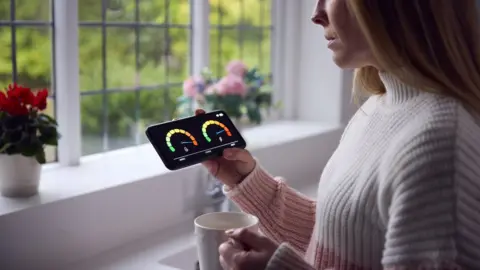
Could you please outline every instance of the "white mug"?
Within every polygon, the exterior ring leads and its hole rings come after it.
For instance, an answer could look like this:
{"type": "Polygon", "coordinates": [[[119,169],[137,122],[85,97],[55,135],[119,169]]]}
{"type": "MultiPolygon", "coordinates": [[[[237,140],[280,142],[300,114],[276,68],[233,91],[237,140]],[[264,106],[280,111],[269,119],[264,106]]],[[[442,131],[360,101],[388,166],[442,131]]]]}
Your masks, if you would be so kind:
{"type": "Polygon", "coordinates": [[[231,229],[246,228],[253,231],[258,231],[258,218],[252,215],[240,212],[213,212],[197,217],[194,222],[195,226],[195,232],[200,270],[222,270],[219,260],[219,256],[218,247],[224,242],[229,240],[224,231],[231,229]]]}

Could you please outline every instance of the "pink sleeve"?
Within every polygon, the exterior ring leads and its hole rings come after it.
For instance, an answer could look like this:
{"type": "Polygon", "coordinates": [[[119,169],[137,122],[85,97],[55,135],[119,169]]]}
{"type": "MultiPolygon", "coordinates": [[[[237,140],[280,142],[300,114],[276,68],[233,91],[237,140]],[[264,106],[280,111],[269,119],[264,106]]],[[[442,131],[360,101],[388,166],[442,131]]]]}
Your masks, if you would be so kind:
{"type": "Polygon", "coordinates": [[[301,255],[297,253],[286,243],[280,245],[269,261],[265,270],[315,270],[315,268],[304,260],[301,255]]]}
{"type": "Polygon", "coordinates": [[[316,202],[299,193],[293,189],[287,186],[283,180],[279,178],[274,178],[257,164],[256,168],[238,185],[231,190],[225,189],[228,197],[238,205],[243,211],[254,215],[258,217],[260,221],[260,229],[270,238],[278,243],[288,242],[297,250],[304,253],[308,247],[315,223],[315,216],[316,202]]]}

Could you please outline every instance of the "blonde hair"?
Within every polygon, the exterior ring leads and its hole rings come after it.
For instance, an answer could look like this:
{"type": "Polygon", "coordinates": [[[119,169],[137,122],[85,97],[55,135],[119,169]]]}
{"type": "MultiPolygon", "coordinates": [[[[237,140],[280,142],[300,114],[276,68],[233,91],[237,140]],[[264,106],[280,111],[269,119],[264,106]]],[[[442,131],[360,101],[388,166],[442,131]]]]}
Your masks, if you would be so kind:
{"type": "MultiPolygon", "coordinates": [[[[456,98],[475,111],[480,113],[480,18],[476,0],[348,0],[349,9],[357,20],[366,38],[379,65],[383,70],[396,76],[405,83],[426,91],[436,92],[456,98]]],[[[364,67],[356,70],[354,80],[357,87],[371,94],[385,94],[385,88],[379,77],[378,70],[373,67],[364,67]]]]}

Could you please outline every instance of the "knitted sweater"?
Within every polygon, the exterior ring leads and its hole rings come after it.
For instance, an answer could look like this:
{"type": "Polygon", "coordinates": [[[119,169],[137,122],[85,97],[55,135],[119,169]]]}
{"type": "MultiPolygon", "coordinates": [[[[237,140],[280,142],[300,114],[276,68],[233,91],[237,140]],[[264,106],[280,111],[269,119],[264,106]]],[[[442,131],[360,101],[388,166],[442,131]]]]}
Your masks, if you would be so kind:
{"type": "Polygon", "coordinates": [[[316,202],[288,187],[283,179],[273,177],[258,165],[247,178],[231,190],[226,190],[227,195],[244,211],[259,216],[262,232],[280,245],[269,262],[267,270],[333,269],[337,270],[390,269],[480,269],[480,130],[479,119],[474,117],[457,101],[451,98],[417,90],[402,83],[391,75],[381,73],[381,78],[388,91],[384,95],[371,97],[353,117],[342,136],[338,147],[324,169],[320,180],[316,202]]]}

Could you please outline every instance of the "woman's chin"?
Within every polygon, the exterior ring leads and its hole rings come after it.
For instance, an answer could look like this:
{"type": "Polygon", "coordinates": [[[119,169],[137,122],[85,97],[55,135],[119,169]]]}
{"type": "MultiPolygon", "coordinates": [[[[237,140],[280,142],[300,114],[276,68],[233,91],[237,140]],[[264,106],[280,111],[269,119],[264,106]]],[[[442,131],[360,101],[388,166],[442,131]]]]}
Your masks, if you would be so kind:
{"type": "Polygon", "coordinates": [[[357,68],[359,67],[358,63],[351,58],[353,57],[348,57],[348,55],[339,53],[338,52],[334,52],[332,58],[333,61],[339,68],[344,69],[352,69],[357,68]]]}
{"type": "Polygon", "coordinates": [[[332,58],[333,61],[338,67],[343,68],[348,68],[348,62],[346,58],[339,54],[334,52],[332,58]]]}

